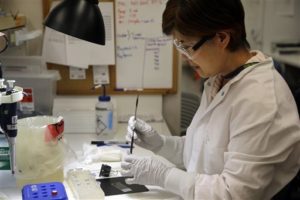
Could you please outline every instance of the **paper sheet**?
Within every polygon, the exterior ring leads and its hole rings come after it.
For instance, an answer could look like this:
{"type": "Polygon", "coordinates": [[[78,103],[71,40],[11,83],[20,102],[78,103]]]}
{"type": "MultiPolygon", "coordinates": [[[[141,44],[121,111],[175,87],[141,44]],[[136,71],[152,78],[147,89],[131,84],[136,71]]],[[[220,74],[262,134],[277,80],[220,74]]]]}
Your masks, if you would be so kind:
{"type": "Polygon", "coordinates": [[[70,75],[69,73],[69,78],[72,80],[82,80],[86,79],[86,70],[81,68],[71,67],[70,65],[69,69],[70,75]]]}
{"type": "Polygon", "coordinates": [[[108,67],[110,66],[104,65],[93,65],[93,73],[94,85],[98,85],[109,84],[109,72],[108,67]]]}
{"type": "Polygon", "coordinates": [[[67,64],[66,49],[65,39],[65,35],[52,29],[46,27],[45,29],[43,45],[43,56],[46,62],[61,64],[67,64]]]}

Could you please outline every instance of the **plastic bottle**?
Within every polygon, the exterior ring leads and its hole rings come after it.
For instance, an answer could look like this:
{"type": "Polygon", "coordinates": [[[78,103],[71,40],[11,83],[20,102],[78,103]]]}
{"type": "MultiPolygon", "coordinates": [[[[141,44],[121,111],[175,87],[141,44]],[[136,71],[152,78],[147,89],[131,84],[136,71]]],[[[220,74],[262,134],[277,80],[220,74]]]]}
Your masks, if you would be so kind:
{"type": "Polygon", "coordinates": [[[114,106],[111,100],[110,96],[105,95],[105,89],[103,86],[104,93],[103,95],[98,97],[98,102],[97,102],[95,107],[96,111],[96,134],[100,136],[102,136],[106,139],[112,139],[115,133],[116,129],[116,114],[114,111],[114,106]]]}

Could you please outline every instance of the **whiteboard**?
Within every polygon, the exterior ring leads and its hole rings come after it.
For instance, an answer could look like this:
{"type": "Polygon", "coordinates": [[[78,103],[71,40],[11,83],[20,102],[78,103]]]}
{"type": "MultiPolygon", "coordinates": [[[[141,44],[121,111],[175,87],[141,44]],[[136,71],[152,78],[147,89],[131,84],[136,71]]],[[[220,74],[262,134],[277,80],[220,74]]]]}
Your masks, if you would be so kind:
{"type": "Polygon", "coordinates": [[[167,0],[115,0],[116,40],[116,72],[117,80],[116,84],[117,88],[137,89],[158,88],[172,88],[173,76],[173,51],[172,38],[164,35],[161,28],[162,20],[162,16],[167,0]]]}

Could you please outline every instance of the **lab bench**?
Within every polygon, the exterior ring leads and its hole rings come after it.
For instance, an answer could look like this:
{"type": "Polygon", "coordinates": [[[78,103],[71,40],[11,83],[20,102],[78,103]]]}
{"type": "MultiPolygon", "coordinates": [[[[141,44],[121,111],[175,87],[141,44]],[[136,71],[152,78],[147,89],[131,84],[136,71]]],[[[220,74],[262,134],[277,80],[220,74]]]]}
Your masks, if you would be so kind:
{"type": "MultiPolygon", "coordinates": [[[[179,197],[167,191],[160,187],[156,186],[147,186],[149,192],[118,195],[108,196],[104,198],[108,200],[121,199],[125,200],[128,199],[180,199],[179,197]]],[[[7,171],[0,171],[0,191],[9,197],[10,199],[15,200],[22,199],[21,190],[16,187],[16,183],[15,176],[11,175],[10,171],[6,170],[7,171]]],[[[91,140],[99,140],[98,135],[91,133],[65,133],[64,136],[68,144],[74,152],[82,151],[82,147],[84,143],[90,144],[91,140]]],[[[117,127],[117,131],[115,136],[112,140],[124,141],[127,129],[127,123],[119,123],[117,127]]],[[[157,122],[149,124],[161,134],[167,135],[171,135],[169,130],[165,122],[157,122]]],[[[141,156],[149,156],[154,154],[149,151],[139,147],[135,145],[135,147],[133,151],[134,155],[141,156]]],[[[72,194],[68,186],[64,180],[64,183],[69,199],[74,199],[72,194]]],[[[112,168],[120,168],[120,162],[108,163],[104,163],[112,166],[112,168]]],[[[91,164],[101,166],[102,163],[95,163],[91,164]]],[[[75,160],[74,166],[78,167],[75,160]]],[[[69,169],[65,168],[65,172],[69,169]]],[[[85,168],[90,170],[90,167],[85,168]]],[[[81,168],[83,166],[78,166],[81,168]]]]}

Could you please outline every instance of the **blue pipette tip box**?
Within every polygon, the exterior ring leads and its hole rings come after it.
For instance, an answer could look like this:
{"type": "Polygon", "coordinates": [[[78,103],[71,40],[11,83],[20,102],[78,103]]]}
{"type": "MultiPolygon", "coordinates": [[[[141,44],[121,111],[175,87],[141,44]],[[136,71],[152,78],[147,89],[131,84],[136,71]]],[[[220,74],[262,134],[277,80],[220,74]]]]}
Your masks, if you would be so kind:
{"type": "Polygon", "coordinates": [[[63,184],[59,182],[49,182],[47,183],[29,184],[24,186],[22,190],[22,199],[25,200],[68,200],[68,199],[65,188],[63,184]]]}

